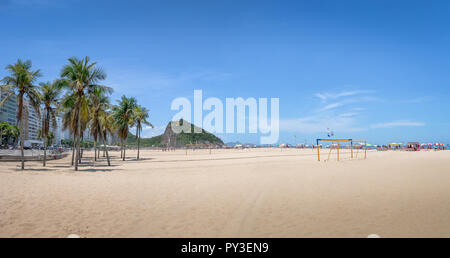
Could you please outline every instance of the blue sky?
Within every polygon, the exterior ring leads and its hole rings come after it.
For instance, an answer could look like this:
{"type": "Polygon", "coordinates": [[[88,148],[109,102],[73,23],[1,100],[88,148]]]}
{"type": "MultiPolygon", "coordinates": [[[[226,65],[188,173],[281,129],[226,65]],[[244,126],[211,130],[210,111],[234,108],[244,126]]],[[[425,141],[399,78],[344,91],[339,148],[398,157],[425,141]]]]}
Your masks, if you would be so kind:
{"type": "MultiPolygon", "coordinates": [[[[106,70],[108,78],[105,84],[115,87],[113,98],[117,99],[123,94],[136,97],[140,103],[150,109],[151,120],[156,130],[145,129],[144,134],[150,136],[159,133],[176,112],[169,109],[171,102],[176,97],[193,98],[193,89],[202,89],[204,97],[217,97],[223,100],[227,97],[280,97],[280,142],[293,142],[296,134],[298,143],[325,136],[329,127],[338,138],[366,139],[374,143],[401,141],[450,142],[449,130],[450,126],[450,1],[250,1],[164,1],[0,0],[0,22],[3,26],[0,42],[0,67],[14,62],[19,58],[32,60],[34,67],[41,69],[44,75],[42,81],[55,79],[69,56],[89,56],[106,70]]],[[[220,135],[225,141],[258,142],[260,136],[248,134],[220,135]]],[[[1,68],[0,77],[6,76],[5,71],[1,68]]]]}

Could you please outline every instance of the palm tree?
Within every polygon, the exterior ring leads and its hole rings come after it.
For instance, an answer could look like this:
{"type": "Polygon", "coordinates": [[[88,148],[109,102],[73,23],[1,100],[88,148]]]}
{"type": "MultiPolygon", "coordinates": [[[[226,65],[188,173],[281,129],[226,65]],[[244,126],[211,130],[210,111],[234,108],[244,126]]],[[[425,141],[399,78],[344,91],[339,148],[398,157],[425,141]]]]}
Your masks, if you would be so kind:
{"type": "Polygon", "coordinates": [[[0,146],[3,146],[3,137],[7,138],[5,143],[7,146],[8,142],[9,144],[10,138],[12,138],[16,139],[20,134],[20,130],[16,125],[12,125],[5,122],[2,122],[0,125],[0,146]]]}
{"type": "Polygon", "coordinates": [[[62,124],[63,130],[69,130],[70,135],[73,135],[72,146],[72,160],[71,164],[73,167],[74,163],[75,145],[76,137],[75,139],[76,133],[76,127],[74,117],[73,119],[74,114],[74,110],[76,98],[74,93],[72,91],[72,94],[66,94],[62,99],[59,108],[60,108],[60,112],[62,112],[62,117],[63,119],[62,124]]]}
{"type": "Polygon", "coordinates": [[[46,140],[48,142],[46,143],[52,145],[55,138],[54,132],[50,131],[48,133],[46,137],[44,131],[45,130],[40,129],[38,131],[38,138],[40,139],[44,139],[44,145],[46,140]]]}
{"type": "MultiPolygon", "coordinates": [[[[98,160],[97,159],[97,140],[102,141],[107,153],[105,138],[103,134],[103,127],[104,129],[103,123],[106,122],[102,119],[107,115],[106,112],[109,106],[109,100],[105,93],[107,92],[102,88],[95,88],[90,94],[90,100],[91,112],[90,110],[91,118],[91,133],[94,138],[94,161],[98,160]]],[[[108,152],[107,157],[108,166],[110,166],[110,162],[108,152]]]]}
{"type": "Polygon", "coordinates": [[[17,94],[18,106],[17,120],[20,122],[20,137],[21,159],[21,169],[24,170],[24,121],[23,117],[24,97],[26,98],[40,117],[40,95],[35,84],[36,79],[41,76],[40,70],[32,71],[32,64],[30,60],[24,62],[19,58],[15,64],[6,66],[6,70],[11,74],[3,78],[0,82],[5,83],[0,87],[9,94],[0,102],[1,107],[12,95],[17,94]]]}
{"type": "Polygon", "coordinates": [[[132,97],[127,98],[124,94],[119,102],[119,105],[113,107],[113,116],[118,129],[118,136],[121,138],[123,154],[122,157],[125,162],[126,141],[128,136],[129,127],[133,124],[133,116],[134,110],[136,106],[136,99],[132,97]]]}
{"type": "Polygon", "coordinates": [[[43,122],[42,131],[42,137],[44,140],[44,153],[43,166],[46,167],[46,151],[48,144],[47,140],[49,135],[50,125],[50,120],[54,129],[57,125],[56,120],[56,108],[58,105],[59,97],[61,93],[62,87],[61,81],[57,80],[51,83],[49,82],[41,84],[41,101],[44,106],[44,113],[45,111],[43,122]]]}
{"type": "Polygon", "coordinates": [[[69,63],[62,68],[61,77],[65,79],[68,87],[73,93],[75,96],[72,119],[72,124],[76,141],[76,147],[75,170],[78,171],[78,164],[81,157],[80,154],[80,141],[82,130],[82,114],[84,113],[88,114],[87,96],[85,95],[97,88],[111,89],[109,87],[98,85],[97,82],[106,79],[106,73],[101,69],[96,67],[97,63],[95,62],[90,63],[90,58],[86,57],[81,60],[75,57],[73,57],[68,59],[69,63]]]}
{"type": "MultiPolygon", "coordinates": [[[[9,125],[9,124],[5,122],[1,122],[0,127],[0,146],[3,146],[3,136],[7,136],[8,135],[9,125]]],[[[8,140],[7,141],[8,143],[8,140]]]]}
{"type": "Polygon", "coordinates": [[[136,127],[137,149],[137,160],[139,160],[140,148],[140,137],[142,130],[142,125],[148,125],[152,127],[153,129],[153,125],[149,122],[147,120],[149,116],[149,112],[146,108],[139,105],[137,105],[134,110],[133,119],[133,123],[136,127]]]}
{"type": "Polygon", "coordinates": [[[113,114],[108,110],[109,111],[104,112],[104,113],[101,117],[102,130],[103,140],[105,146],[103,154],[103,158],[107,152],[106,144],[107,140],[107,135],[109,134],[112,138],[115,133],[116,135],[117,127],[114,120],[113,114]]]}

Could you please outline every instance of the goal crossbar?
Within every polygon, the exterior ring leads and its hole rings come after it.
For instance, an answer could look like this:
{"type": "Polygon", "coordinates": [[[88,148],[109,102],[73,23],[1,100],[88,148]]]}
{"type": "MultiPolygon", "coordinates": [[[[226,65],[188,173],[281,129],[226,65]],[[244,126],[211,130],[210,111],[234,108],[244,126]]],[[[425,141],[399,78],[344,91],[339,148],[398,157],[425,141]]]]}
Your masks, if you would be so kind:
{"type": "Polygon", "coordinates": [[[336,142],[337,144],[337,161],[339,161],[339,153],[340,143],[350,142],[351,157],[353,160],[353,149],[354,143],[358,143],[362,145],[363,143],[364,147],[364,159],[368,158],[367,157],[367,141],[363,140],[343,139],[316,139],[317,153],[317,157],[319,162],[320,160],[320,146],[319,142],[336,142]]]}

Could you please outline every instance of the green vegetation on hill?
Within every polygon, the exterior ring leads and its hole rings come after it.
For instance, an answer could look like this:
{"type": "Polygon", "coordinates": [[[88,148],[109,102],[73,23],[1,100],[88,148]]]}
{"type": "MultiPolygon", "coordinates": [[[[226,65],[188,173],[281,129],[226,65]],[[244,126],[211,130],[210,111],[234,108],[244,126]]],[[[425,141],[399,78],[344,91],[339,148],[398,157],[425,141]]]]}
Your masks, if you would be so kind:
{"type": "MultiPolygon", "coordinates": [[[[141,138],[140,143],[142,147],[162,147],[167,146],[167,139],[170,138],[174,139],[175,135],[176,135],[176,141],[172,140],[171,144],[177,143],[177,146],[184,146],[190,144],[207,144],[222,145],[224,144],[222,140],[213,134],[206,131],[202,129],[202,133],[193,133],[196,126],[185,121],[181,120],[180,124],[186,123],[190,124],[191,128],[191,133],[186,133],[182,132],[174,135],[171,129],[171,123],[168,124],[164,133],[164,134],[150,138],[141,138]]],[[[128,145],[137,146],[137,141],[136,136],[131,133],[128,134],[127,143],[128,145]]]]}
{"type": "MultiPolygon", "coordinates": [[[[141,138],[140,141],[140,146],[145,147],[162,147],[162,135],[161,135],[150,138],[141,138]]],[[[129,132],[128,134],[127,141],[127,145],[132,146],[137,146],[137,140],[136,136],[129,132]]]]}
{"type": "MultiPolygon", "coordinates": [[[[213,134],[210,133],[202,129],[201,133],[188,133],[181,132],[181,133],[177,135],[177,144],[182,145],[192,144],[199,143],[207,143],[219,145],[223,145],[224,144],[222,140],[213,134]]],[[[194,126],[193,124],[191,128],[192,130],[192,132],[193,132],[194,126]]]]}

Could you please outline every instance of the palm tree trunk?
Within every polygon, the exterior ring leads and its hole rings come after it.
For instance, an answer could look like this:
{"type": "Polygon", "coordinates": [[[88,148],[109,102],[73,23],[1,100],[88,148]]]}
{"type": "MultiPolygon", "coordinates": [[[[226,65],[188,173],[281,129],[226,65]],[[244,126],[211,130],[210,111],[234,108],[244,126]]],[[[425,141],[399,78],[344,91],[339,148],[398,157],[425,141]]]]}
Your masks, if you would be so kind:
{"type": "Polygon", "coordinates": [[[19,94],[19,116],[18,118],[20,123],[20,140],[21,158],[21,169],[24,170],[24,135],[23,111],[23,95],[21,94],[19,94]]]}
{"type": "Polygon", "coordinates": [[[97,142],[95,138],[94,141],[94,161],[97,161],[97,145],[96,147],[97,143],[96,145],[97,142]]]}
{"type": "Polygon", "coordinates": [[[76,131],[77,137],[77,142],[76,146],[77,146],[75,162],[75,171],[78,171],[78,165],[80,158],[80,141],[81,125],[81,121],[80,107],[78,107],[77,110],[77,133],[76,131]]]}
{"type": "Polygon", "coordinates": [[[106,144],[106,139],[105,134],[104,136],[102,132],[100,132],[101,135],[99,136],[103,138],[104,152],[105,150],[106,154],[108,166],[111,166],[109,157],[108,150],[106,144]]]}
{"type": "Polygon", "coordinates": [[[46,115],[44,121],[44,128],[41,130],[44,130],[44,154],[43,165],[45,168],[46,164],[46,154],[47,142],[49,127],[48,128],[49,118],[49,113],[47,109],[46,111],[46,115]]]}
{"type": "Polygon", "coordinates": [[[46,164],[46,152],[47,144],[47,140],[48,139],[44,138],[44,154],[43,165],[45,168],[46,164]]]}
{"type": "MultiPolygon", "coordinates": [[[[79,163],[81,163],[81,158],[82,160],[83,156],[84,147],[81,146],[81,142],[80,144],[80,158],[79,163]]],[[[82,132],[81,135],[81,141],[85,142],[84,141],[84,132],[82,132]]]]}
{"type": "Polygon", "coordinates": [[[140,148],[140,130],[137,130],[138,139],[137,142],[138,140],[137,145],[138,149],[137,150],[137,160],[139,160],[140,148]]]}
{"type": "MultiPolygon", "coordinates": [[[[105,139],[104,140],[104,144],[106,148],[106,138],[107,132],[106,131],[104,132],[102,131],[103,136],[105,139]]],[[[103,151],[103,157],[105,157],[105,148],[103,151]]],[[[99,156],[100,158],[100,153],[99,156]]]]}
{"type": "Polygon", "coordinates": [[[120,148],[121,150],[121,154],[120,158],[123,158],[123,141],[121,138],[121,144],[120,148]]]}
{"type": "Polygon", "coordinates": [[[123,142],[123,161],[125,161],[126,155],[126,145],[124,140],[123,142]]]}
{"type": "Polygon", "coordinates": [[[75,133],[73,137],[72,150],[72,162],[71,164],[73,167],[74,163],[75,149],[76,143],[75,145],[76,141],[76,137],[75,133]]]}
{"type": "Polygon", "coordinates": [[[23,121],[21,118],[21,131],[20,129],[21,133],[20,140],[21,158],[21,169],[24,170],[24,140],[23,125],[23,121]]]}

